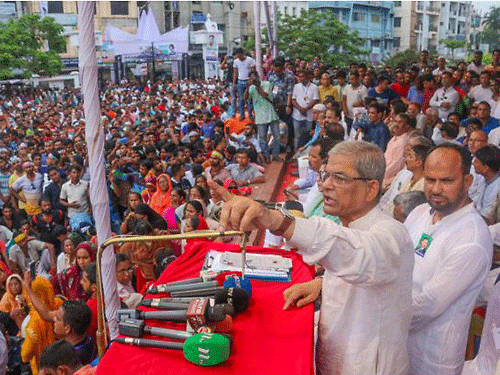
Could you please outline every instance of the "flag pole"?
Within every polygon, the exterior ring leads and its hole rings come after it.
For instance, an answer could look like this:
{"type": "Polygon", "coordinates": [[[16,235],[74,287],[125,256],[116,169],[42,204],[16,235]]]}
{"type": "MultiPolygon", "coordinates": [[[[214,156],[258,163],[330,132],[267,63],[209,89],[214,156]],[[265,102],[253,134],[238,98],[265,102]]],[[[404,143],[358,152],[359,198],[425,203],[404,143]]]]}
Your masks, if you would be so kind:
{"type": "MultiPolygon", "coordinates": [[[[94,30],[94,17],[95,1],[78,1],[79,51],[79,67],[81,86],[84,101],[85,127],[85,133],[89,162],[90,178],[90,197],[97,236],[98,245],[105,242],[111,235],[109,203],[104,161],[104,130],[100,122],[100,106],[98,90],[98,77],[94,30]]],[[[105,309],[111,340],[118,336],[117,313],[119,302],[117,288],[115,258],[112,247],[108,247],[103,253],[102,266],[97,269],[103,281],[103,290],[105,298],[105,309]]],[[[98,339],[106,340],[106,332],[103,332],[104,337],[98,339]]],[[[98,309],[102,309],[102,300],[98,309]]]]}

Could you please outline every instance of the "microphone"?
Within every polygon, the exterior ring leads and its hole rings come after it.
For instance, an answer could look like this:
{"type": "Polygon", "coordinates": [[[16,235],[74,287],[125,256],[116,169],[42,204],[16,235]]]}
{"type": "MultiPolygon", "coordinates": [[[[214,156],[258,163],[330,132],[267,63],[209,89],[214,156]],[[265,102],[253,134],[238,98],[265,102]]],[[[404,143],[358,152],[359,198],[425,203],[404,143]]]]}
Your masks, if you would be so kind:
{"type": "Polygon", "coordinates": [[[203,282],[174,285],[172,286],[167,284],[155,286],[150,288],[148,292],[153,294],[165,292],[170,293],[174,292],[187,291],[217,287],[222,284],[221,282],[214,280],[215,281],[203,282]]]}
{"type": "Polygon", "coordinates": [[[217,291],[222,290],[226,288],[237,287],[243,289],[250,297],[252,294],[252,289],[250,280],[246,277],[232,277],[227,279],[224,283],[223,287],[209,287],[198,289],[187,290],[179,291],[175,291],[170,293],[172,297],[193,297],[214,296],[217,291]]]}
{"type": "Polygon", "coordinates": [[[153,298],[155,299],[143,299],[140,304],[140,305],[148,307],[153,307],[165,310],[179,310],[177,309],[183,310],[188,308],[190,302],[185,302],[167,301],[163,299],[157,298],[153,298]]]}
{"type": "Polygon", "coordinates": [[[181,280],[168,283],[160,285],[170,286],[168,287],[175,286],[184,285],[197,283],[206,282],[213,280],[217,278],[218,279],[221,277],[226,278],[230,276],[241,276],[241,272],[219,272],[209,270],[200,272],[200,277],[181,280]]]}
{"type": "MultiPolygon", "coordinates": [[[[137,338],[141,337],[143,334],[147,334],[164,337],[182,340],[185,340],[190,337],[201,331],[205,333],[209,330],[208,333],[212,333],[211,328],[203,326],[204,330],[199,329],[196,333],[150,326],[147,326],[143,320],[129,319],[119,322],[119,331],[120,335],[129,336],[137,338]]],[[[222,330],[218,330],[218,332],[228,332],[232,326],[232,320],[228,321],[228,315],[225,320],[219,323],[222,330]]],[[[228,334],[223,335],[229,338],[232,343],[232,336],[228,334]]]]}
{"type": "Polygon", "coordinates": [[[185,357],[188,361],[196,365],[207,366],[216,365],[227,360],[230,353],[230,340],[222,335],[210,333],[200,333],[187,338],[184,343],[145,339],[141,338],[121,337],[116,338],[115,341],[122,343],[138,346],[167,349],[182,350],[185,357]]]}
{"type": "MultiPolygon", "coordinates": [[[[189,308],[189,304],[194,300],[190,298],[188,302],[169,301],[171,300],[159,298],[155,298],[153,299],[143,299],[140,304],[147,307],[153,307],[164,310],[186,310],[189,308]]],[[[221,301],[220,306],[221,304],[224,308],[225,313],[230,315],[234,315],[235,311],[233,305],[221,301]]],[[[215,304],[213,299],[209,300],[211,307],[215,304]]]]}
{"type": "Polygon", "coordinates": [[[234,307],[235,313],[240,313],[244,311],[248,308],[249,304],[249,296],[244,289],[238,288],[227,288],[216,293],[214,299],[216,304],[224,304],[226,303],[234,307]]]}
{"type": "Polygon", "coordinates": [[[240,288],[246,291],[250,298],[252,295],[252,286],[251,282],[249,278],[245,276],[246,277],[231,277],[226,279],[223,284],[224,288],[240,288]]]}
{"type": "Polygon", "coordinates": [[[118,320],[121,321],[128,319],[148,319],[165,320],[177,322],[188,322],[194,328],[206,325],[210,322],[224,321],[226,315],[224,306],[220,305],[209,306],[209,302],[207,298],[203,299],[195,299],[191,302],[186,310],[158,311],[143,311],[131,309],[124,309],[118,310],[118,320]]]}
{"type": "Polygon", "coordinates": [[[242,277],[233,272],[227,272],[214,275],[211,281],[204,280],[202,276],[200,281],[193,281],[201,278],[189,279],[171,283],[157,285],[150,288],[148,292],[153,294],[166,292],[168,293],[194,290],[210,288],[221,286],[228,280],[235,278],[242,277]]]}

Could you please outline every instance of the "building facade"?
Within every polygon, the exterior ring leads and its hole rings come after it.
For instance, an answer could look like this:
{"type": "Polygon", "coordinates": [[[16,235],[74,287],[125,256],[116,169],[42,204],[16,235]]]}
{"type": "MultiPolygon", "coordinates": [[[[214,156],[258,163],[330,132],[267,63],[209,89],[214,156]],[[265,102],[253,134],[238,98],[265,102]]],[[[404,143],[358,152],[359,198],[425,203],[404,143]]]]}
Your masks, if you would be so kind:
{"type": "MultiPolygon", "coordinates": [[[[425,50],[445,56],[449,55],[449,50],[439,41],[445,39],[454,39],[463,40],[467,38],[471,31],[471,18],[473,14],[473,3],[468,1],[394,1],[394,53],[399,52],[410,48],[418,51],[425,50]]],[[[453,53],[456,58],[463,58],[466,52],[466,48],[458,49],[453,53]]]]}
{"type": "Polygon", "coordinates": [[[364,49],[370,52],[369,58],[372,63],[376,63],[381,61],[385,58],[392,56],[393,50],[393,2],[387,1],[313,1],[309,2],[309,9],[316,9],[329,10],[335,13],[339,20],[349,27],[349,30],[358,30],[358,36],[364,40],[364,49]]]}

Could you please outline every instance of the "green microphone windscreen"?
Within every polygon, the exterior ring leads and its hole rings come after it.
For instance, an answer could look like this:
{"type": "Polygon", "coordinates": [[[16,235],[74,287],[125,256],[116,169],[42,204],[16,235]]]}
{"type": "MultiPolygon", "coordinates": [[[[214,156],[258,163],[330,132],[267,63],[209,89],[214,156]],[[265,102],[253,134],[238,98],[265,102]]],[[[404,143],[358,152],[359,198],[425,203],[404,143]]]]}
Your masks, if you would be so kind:
{"type": "Polygon", "coordinates": [[[186,339],[183,348],[184,355],[187,360],[196,365],[207,366],[216,365],[225,361],[229,357],[230,351],[230,344],[229,339],[219,334],[205,333],[200,333],[186,339]]]}

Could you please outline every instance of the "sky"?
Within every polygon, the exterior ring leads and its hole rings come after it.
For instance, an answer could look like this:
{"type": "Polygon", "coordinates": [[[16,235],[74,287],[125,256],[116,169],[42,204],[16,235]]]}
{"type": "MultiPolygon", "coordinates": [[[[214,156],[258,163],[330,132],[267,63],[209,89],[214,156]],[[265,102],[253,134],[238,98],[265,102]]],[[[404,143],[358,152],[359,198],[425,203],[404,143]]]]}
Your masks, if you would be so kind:
{"type": "Polygon", "coordinates": [[[489,11],[491,7],[498,7],[500,6],[500,2],[496,1],[474,1],[474,9],[479,13],[483,15],[485,15],[489,11]]]}

